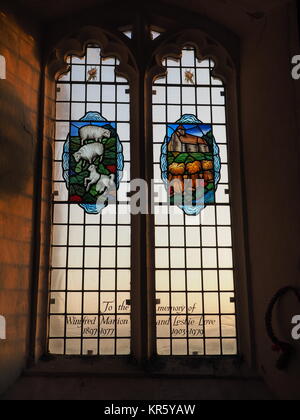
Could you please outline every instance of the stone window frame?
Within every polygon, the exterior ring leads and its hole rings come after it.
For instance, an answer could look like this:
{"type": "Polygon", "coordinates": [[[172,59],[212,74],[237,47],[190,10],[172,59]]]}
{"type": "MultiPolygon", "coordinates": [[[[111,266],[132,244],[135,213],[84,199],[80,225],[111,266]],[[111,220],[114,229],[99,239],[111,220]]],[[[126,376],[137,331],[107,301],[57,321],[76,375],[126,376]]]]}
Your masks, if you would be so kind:
{"type": "MultiPolygon", "coordinates": [[[[184,46],[189,45],[195,46],[199,60],[208,57],[214,60],[216,64],[214,75],[226,83],[227,91],[227,123],[230,136],[229,146],[230,164],[230,179],[232,199],[233,237],[233,245],[236,273],[235,279],[238,321],[239,357],[199,358],[199,374],[215,374],[221,364],[223,375],[231,375],[239,365],[239,375],[245,360],[247,367],[255,367],[254,335],[251,327],[252,313],[250,279],[247,257],[247,219],[244,186],[242,141],[239,124],[239,40],[223,28],[205,24],[203,29],[194,28],[184,29],[173,24],[168,27],[159,21],[156,26],[164,26],[167,30],[153,42],[149,36],[150,28],[142,18],[135,22],[133,42],[136,36],[137,55],[142,53],[143,43],[147,45],[151,54],[146,65],[137,65],[131,41],[116,30],[93,26],[85,26],[74,35],[66,38],[49,48],[50,53],[44,63],[43,98],[41,108],[44,118],[40,130],[43,141],[40,147],[42,181],[40,187],[40,203],[38,226],[36,233],[37,242],[36,246],[33,271],[37,275],[31,297],[33,302],[30,342],[30,362],[34,364],[46,355],[48,300],[50,239],[51,225],[52,179],[51,175],[55,125],[55,96],[56,76],[69,69],[65,59],[72,54],[82,57],[88,44],[99,44],[104,56],[115,56],[121,61],[116,73],[128,79],[131,92],[131,136],[132,146],[137,156],[145,156],[145,149],[152,157],[152,84],[154,79],[165,74],[165,69],[161,64],[164,57],[169,56],[179,57],[184,46]],[[139,142],[138,138],[145,138],[144,145],[139,142]],[[203,364],[204,359],[210,362],[203,364]]],[[[190,356],[172,357],[158,357],[160,361],[165,360],[163,365],[155,363],[155,285],[151,268],[151,250],[143,252],[135,247],[132,253],[133,268],[132,285],[132,359],[140,366],[151,363],[155,370],[172,371],[174,359],[190,361],[190,356]],[[149,282],[138,281],[145,275],[149,282]],[[146,307],[148,311],[142,311],[146,307]]],[[[153,242],[153,233],[150,229],[152,216],[139,216],[133,218],[132,224],[133,234],[142,239],[153,242]]],[[[143,171],[140,161],[132,165],[132,178],[151,179],[152,169],[152,159],[148,160],[143,171]]],[[[66,356],[52,361],[58,369],[76,372],[79,366],[73,357],[66,368],[66,356]]],[[[99,371],[114,369],[123,363],[114,359],[114,367],[103,359],[99,362],[99,371]]],[[[154,17],[151,24],[156,24],[154,17]]]]}

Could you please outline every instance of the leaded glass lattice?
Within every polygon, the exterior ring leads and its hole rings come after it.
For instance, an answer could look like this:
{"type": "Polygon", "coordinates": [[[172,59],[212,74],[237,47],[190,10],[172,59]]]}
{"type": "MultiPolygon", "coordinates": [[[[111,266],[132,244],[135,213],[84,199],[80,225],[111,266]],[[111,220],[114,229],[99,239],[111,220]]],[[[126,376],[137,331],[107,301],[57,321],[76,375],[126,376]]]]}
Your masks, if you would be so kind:
{"type": "MultiPolygon", "coordinates": [[[[185,47],[181,59],[167,58],[163,64],[167,69],[167,76],[156,80],[153,87],[153,136],[155,191],[155,267],[156,293],[157,351],[159,355],[220,356],[237,355],[237,345],[234,271],[232,245],[230,191],[228,168],[228,153],[226,115],[226,89],[222,82],[213,76],[214,62],[210,59],[198,60],[194,47],[185,47]],[[193,206],[175,206],[172,199],[177,190],[169,190],[168,185],[175,177],[181,186],[185,178],[202,181],[203,193],[201,202],[193,202],[193,206]]],[[[182,194],[180,187],[178,193],[182,194]]]]}
{"type": "Polygon", "coordinates": [[[131,222],[130,209],[126,199],[130,177],[130,98],[128,81],[116,75],[116,67],[120,62],[115,58],[103,58],[100,47],[93,45],[88,45],[84,57],[69,56],[68,61],[71,69],[57,80],[56,123],[53,177],[53,211],[49,335],[49,350],[51,354],[100,356],[109,355],[129,355],[131,350],[131,222]],[[111,191],[112,183],[116,185],[114,201],[108,204],[106,200],[111,191]],[[81,150],[82,146],[89,150],[81,150]]]}

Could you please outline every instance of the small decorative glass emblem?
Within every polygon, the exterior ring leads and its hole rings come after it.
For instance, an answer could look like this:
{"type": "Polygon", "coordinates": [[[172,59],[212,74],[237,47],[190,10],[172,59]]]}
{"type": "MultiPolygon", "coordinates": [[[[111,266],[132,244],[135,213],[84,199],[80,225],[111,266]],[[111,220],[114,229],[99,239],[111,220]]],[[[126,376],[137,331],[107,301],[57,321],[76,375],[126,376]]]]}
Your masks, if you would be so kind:
{"type": "Polygon", "coordinates": [[[189,84],[189,83],[193,85],[195,84],[194,75],[193,71],[189,69],[185,71],[185,82],[189,84]]]}

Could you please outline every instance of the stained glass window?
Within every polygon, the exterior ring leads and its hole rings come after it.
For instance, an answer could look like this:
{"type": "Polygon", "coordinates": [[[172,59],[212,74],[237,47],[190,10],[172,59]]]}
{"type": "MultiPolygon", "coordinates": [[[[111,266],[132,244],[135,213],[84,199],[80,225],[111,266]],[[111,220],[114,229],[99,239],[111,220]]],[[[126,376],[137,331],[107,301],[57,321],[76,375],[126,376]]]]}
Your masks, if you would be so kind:
{"type": "MultiPolygon", "coordinates": [[[[84,57],[68,56],[69,70],[60,76],[56,85],[56,128],[54,153],[51,276],[49,326],[49,350],[51,354],[65,355],[112,356],[129,355],[131,351],[131,284],[132,270],[131,263],[132,245],[141,250],[148,245],[145,238],[137,237],[136,243],[132,244],[133,229],[129,193],[131,189],[130,110],[130,92],[128,80],[117,75],[118,58],[104,57],[99,46],[87,45],[84,57]]],[[[167,73],[153,82],[153,126],[154,218],[137,218],[147,229],[154,219],[154,271],[156,299],[152,304],[156,307],[156,344],[158,356],[232,356],[238,353],[232,238],[226,110],[226,87],[222,81],[214,76],[214,61],[210,58],[199,60],[194,47],[186,46],[180,58],[166,58],[163,63],[167,73]]],[[[160,33],[150,30],[153,40],[160,33]]],[[[140,278],[140,282],[151,280],[140,278]]]]}
{"type": "Polygon", "coordinates": [[[117,76],[116,67],[120,62],[115,58],[104,58],[98,45],[87,45],[85,57],[69,56],[69,71],[58,79],[56,87],[56,131],[54,153],[53,188],[53,217],[49,337],[49,350],[51,354],[72,355],[130,355],[131,325],[131,305],[130,301],[131,287],[131,216],[126,198],[130,179],[130,100],[129,85],[126,79],[117,76]]]}
{"type": "Polygon", "coordinates": [[[226,89],[222,81],[213,76],[214,63],[211,59],[199,60],[193,47],[185,47],[181,59],[167,58],[163,63],[167,69],[167,76],[155,81],[153,89],[153,137],[155,192],[155,242],[157,349],[159,355],[237,355],[236,315],[232,242],[230,191],[229,184],[226,115],[226,89]],[[187,202],[182,199],[188,194],[187,202]]]}
{"type": "Polygon", "coordinates": [[[6,79],[6,60],[4,56],[0,55],[0,81],[2,78],[2,80],[6,79]]]}

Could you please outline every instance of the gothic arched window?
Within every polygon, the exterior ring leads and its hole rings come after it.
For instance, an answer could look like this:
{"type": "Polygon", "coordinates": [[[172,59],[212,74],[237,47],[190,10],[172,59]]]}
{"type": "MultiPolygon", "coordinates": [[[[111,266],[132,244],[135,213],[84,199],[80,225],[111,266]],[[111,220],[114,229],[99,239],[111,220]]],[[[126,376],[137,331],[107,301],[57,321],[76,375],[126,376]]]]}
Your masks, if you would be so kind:
{"type": "Polygon", "coordinates": [[[243,249],[242,189],[239,156],[236,87],[236,71],[231,56],[220,44],[198,30],[172,31],[148,25],[146,33],[134,26],[124,26],[110,38],[97,29],[93,36],[86,30],[57,51],[52,67],[56,73],[60,69],[56,85],[56,130],[54,150],[52,239],[49,338],[49,352],[55,355],[122,356],[132,354],[138,361],[149,360],[154,356],[235,356],[250,349],[247,314],[245,255],[243,249]],[[243,315],[239,312],[242,300],[245,308],[243,315]],[[237,328],[245,331],[237,339],[237,328]],[[132,207],[140,203],[140,212],[132,207]]]}
{"type": "Polygon", "coordinates": [[[232,246],[231,218],[228,171],[227,135],[225,102],[226,94],[225,87],[221,80],[213,77],[214,62],[209,58],[199,60],[195,47],[185,46],[179,59],[169,57],[163,60],[163,66],[167,69],[166,76],[155,81],[153,87],[153,134],[155,189],[156,193],[155,232],[156,259],[155,257],[157,304],[157,341],[158,355],[234,355],[237,351],[232,246]],[[176,206],[173,200],[182,199],[190,187],[194,196],[189,203],[176,206]],[[195,198],[198,189],[200,198],[195,198]]]}

